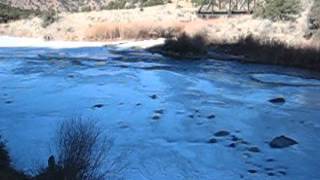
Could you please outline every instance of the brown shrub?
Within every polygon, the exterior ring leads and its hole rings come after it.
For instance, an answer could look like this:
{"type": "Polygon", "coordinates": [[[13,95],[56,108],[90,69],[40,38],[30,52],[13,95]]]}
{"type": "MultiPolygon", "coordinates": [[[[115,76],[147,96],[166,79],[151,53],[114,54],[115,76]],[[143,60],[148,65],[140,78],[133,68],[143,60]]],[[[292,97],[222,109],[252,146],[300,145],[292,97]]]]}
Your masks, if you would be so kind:
{"type": "Polygon", "coordinates": [[[205,34],[196,34],[193,36],[188,35],[185,33],[183,33],[177,37],[173,38],[167,39],[161,49],[164,53],[178,57],[189,57],[202,56],[207,54],[207,38],[205,34]]]}
{"type": "Polygon", "coordinates": [[[185,32],[182,33],[177,36],[169,38],[168,37],[163,45],[159,45],[149,48],[148,47],[148,51],[155,53],[159,53],[164,55],[179,59],[189,59],[200,58],[206,56],[208,52],[208,37],[206,33],[207,32],[202,31],[196,33],[192,35],[190,35],[185,32]]]}
{"type": "Polygon", "coordinates": [[[126,39],[142,39],[159,38],[163,37],[166,38],[175,36],[181,33],[184,27],[182,23],[170,23],[166,24],[162,23],[144,22],[133,22],[131,23],[105,23],[97,24],[92,27],[88,29],[86,39],[91,40],[103,40],[126,39]]]}
{"type": "Polygon", "coordinates": [[[267,38],[261,39],[254,38],[251,34],[250,36],[242,37],[237,43],[217,44],[210,44],[218,50],[221,50],[228,54],[245,56],[244,61],[248,61],[254,63],[259,63],[280,65],[297,67],[315,70],[320,71],[320,48],[319,44],[308,45],[294,46],[289,46],[288,44],[281,42],[277,40],[267,38]]]}

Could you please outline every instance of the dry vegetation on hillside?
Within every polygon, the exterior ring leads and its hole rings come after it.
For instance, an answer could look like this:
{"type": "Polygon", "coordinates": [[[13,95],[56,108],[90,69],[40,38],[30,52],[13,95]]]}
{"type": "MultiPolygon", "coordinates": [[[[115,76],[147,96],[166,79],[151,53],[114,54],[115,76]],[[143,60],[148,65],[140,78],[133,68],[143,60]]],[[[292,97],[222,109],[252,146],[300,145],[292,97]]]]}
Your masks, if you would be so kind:
{"type": "Polygon", "coordinates": [[[130,39],[139,39],[162,38],[168,38],[176,36],[183,32],[184,27],[183,23],[175,22],[161,23],[151,22],[142,22],[122,23],[101,23],[94,26],[88,29],[87,34],[87,39],[96,41],[99,40],[109,40],[130,39]]]}

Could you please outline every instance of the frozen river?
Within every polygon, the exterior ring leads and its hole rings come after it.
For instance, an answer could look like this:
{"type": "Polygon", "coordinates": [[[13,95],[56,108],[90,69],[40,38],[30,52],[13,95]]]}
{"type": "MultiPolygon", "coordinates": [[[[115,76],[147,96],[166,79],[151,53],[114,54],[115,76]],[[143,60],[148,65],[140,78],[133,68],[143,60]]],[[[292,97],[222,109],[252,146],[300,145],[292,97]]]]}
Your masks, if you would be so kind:
{"type": "Polygon", "coordinates": [[[124,158],[128,165],[120,175],[126,179],[191,179],[211,180],[218,179],[261,179],[316,180],[320,178],[320,87],[319,74],[313,74],[299,70],[271,66],[242,64],[235,62],[226,62],[213,60],[189,61],[177,61],[148,53],[142,50],[126,49],[111,46],[107,48],[96,45],[89,47],[56,48],[44,47],[0,47],[0,132],[7,139],[10,152],[16,167],[27,171],[46,163],[48,157],[51,153],[50,146],[57,123],[70,118],[80,117],[98,120],[109,136],[114,138],[113,155],[125,153],[124,158]],[[284,149],[272,149],[268,144],[273,138],[283,135],[293,139],[299,143],[284,149]],[[283,104],[272,104],[268,100],[282,96],[287,101],[283,104]]]}

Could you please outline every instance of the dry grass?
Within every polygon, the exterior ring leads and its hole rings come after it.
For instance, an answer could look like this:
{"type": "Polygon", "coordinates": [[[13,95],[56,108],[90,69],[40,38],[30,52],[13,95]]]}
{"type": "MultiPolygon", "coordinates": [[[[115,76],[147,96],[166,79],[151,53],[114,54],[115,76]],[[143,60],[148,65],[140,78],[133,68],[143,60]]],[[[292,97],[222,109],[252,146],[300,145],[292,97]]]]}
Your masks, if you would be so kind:
{"type": "Polygon", "coordinates": [[[184,27],[183,23],[176,22],[170,23],[158,22],[143,22],[121,23],[112,23],[109,22],[97,24],[88,29],[86,39],[90,40],[101,41],[109,40],[130,39],[139,39],[160,38],[164,38],[175,37],[183,31],[184,27]]]}

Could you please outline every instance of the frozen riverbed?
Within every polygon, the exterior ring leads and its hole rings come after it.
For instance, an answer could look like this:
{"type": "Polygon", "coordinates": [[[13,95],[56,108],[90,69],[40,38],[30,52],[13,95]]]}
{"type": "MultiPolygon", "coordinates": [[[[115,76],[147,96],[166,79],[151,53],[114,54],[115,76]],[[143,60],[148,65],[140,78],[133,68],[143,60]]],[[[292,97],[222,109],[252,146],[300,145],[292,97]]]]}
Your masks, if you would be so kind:
{"type": "Polygon", "coordinates": [[[16,167],[26,170],[45,164],[48,157],[51,153],[50,147],[57,122],[76,117],[97,119],[114,140],[113,155],[125,153],[124,159],[128,164],[122,174],[125,179],[241,179],[308,179],[315,180],[320,178],[320,86],[319,75],[293,69],[286,69],[272,66],[250,65],[212,60],[190,61],[177,61],[148,53],[142,50],[125,49],[129,46],[117,46],[103,47],[99,44],[84,44],[62,48],[58,45],[39,44],[35,46],[24,44],[32,47],[19,47],[14,43],[5,47],[5,43],[0,40],[0,113],[0,132],[8,141],[8,146],[16,167]],[[273,149],[268,144],[273,138],[282,135],[295,139],[299,143],[284,149],[273,149]],[[268,100],[282,96],[286,100],[284,104],[272,104],[268,100]]]}

